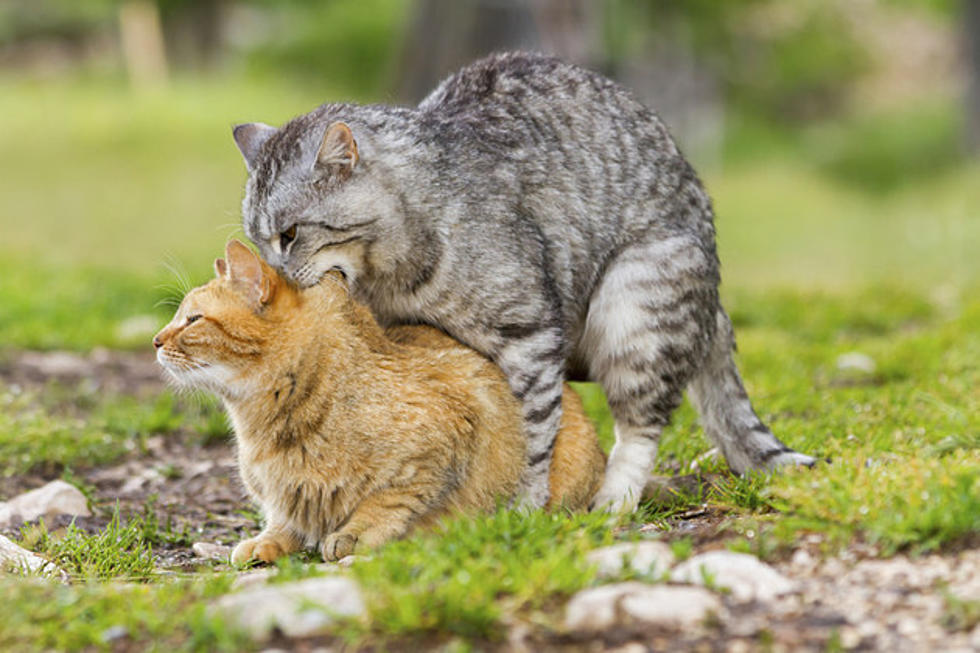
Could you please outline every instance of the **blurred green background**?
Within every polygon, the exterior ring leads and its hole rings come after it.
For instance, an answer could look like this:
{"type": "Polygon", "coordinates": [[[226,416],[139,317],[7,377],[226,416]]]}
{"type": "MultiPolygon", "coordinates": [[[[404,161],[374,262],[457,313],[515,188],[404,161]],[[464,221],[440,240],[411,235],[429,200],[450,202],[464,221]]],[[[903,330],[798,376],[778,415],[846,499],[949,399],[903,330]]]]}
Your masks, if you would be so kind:
{"type": "Polygon", "coordinates": [[[231,125],[252,119],[278,124],[325,101],[346,100],[414,103],[443,76],[484,52],[520,47],[552,52],[618,78],[661,114],[701,173],[715,201],[726,301],[795,289],[858,296],[884,287],[906,290],[940,307],[954,306],[978,286],[980,275],[980,188],[978,92],[980,5],[976,0],[605,0],[323,0],[3,0],[0,17],[0,346],[87,349],[95,345],[140,346],[170,312],[183,287],[206,280],[211,261],[239,228],[244,167],[230,136],[231,125]]]}

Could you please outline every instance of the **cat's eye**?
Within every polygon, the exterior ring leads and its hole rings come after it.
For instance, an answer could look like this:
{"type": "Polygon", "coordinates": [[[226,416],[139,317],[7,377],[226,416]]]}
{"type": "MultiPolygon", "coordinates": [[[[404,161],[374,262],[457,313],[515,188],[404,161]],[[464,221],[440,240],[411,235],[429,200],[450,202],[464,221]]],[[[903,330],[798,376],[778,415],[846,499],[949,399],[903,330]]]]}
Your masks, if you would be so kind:
{"type": "Polygon", "coordinates": [[[198,320],[203,316],[200,314],[192,314],[194,315],[189,315],[186,319],[186,324],[190,324],[198,320]]]}
{"type": "Polygon", "coordinates": [[[295,240],[297,233],[297,229],[295,224],[284,231],[280,233],[280,247],[284,250],[289,244],[295,240]]]}

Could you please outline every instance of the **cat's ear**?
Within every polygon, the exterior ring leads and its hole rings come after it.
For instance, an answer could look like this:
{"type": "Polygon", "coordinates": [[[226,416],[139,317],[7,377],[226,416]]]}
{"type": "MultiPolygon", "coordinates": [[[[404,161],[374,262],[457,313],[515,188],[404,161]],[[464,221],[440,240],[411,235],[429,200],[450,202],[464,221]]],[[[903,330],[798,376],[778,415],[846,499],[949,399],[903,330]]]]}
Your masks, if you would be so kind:
{"type": "Polygon", "coordinates": [[[273,271],[266,265],[247,247],[239,241],[233,239],[226,245],[226,266],[229,279],[245,292],[248,298],[260,306],[268,303],[272,298],[275,288],[275,277],[273,271]]]}
{"type": "Polygon", "coordinates": [[[214,262],[214,268],[217,278],[225,277],[227,274],[227,266],[225,260],[220,258],[216,258],[214,262]]]}
{"type": "Polygon", "coordinates": [[[326,128],[317,155],[315,167],[329,169],[334,168],[342,170],[349,174],[355,167],[359,159],[357,145],[349,126],[342,122],[334,122],[326,128]]]}
{"type": "Polygon", "coordinates": [[[248,123],[238,125],[233,128],[233,137],[244,158],[248,171],[253,172],[261,148],[270,137],[278,130],[273,127],[263,123],[248,123]]]}

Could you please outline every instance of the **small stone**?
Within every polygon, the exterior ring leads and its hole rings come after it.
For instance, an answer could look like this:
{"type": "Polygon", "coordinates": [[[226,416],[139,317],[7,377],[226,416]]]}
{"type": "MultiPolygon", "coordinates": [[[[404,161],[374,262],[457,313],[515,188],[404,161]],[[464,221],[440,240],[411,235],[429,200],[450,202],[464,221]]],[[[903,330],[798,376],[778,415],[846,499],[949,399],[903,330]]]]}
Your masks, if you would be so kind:
{"type": "Polygon", "coordinates": [[[362,616],[366,611],[358,585],[352,580],[342,576],[327,576],[307,579],[290,583],[262,586],[223,596],[211,606],[213,611],[244,630],[255,639],[261,640],[267,638],[276,627],[287,637],[308,637],[322,633],[340,618],[362,616]]]}
{"type": "Polygon", "coordinates": [[[666,573],[674,563],[675,559],[673,552],[667,544],[657,541],[642,541],[616,544],[591,551],[586,557],[587,562],[597,565],[597,574],[599,578],[610,578],[620,576],[624,570],[630,570],[637,574],[652,576],[660,576],[666,573]]]}
{"type": "Polygon", "coordinates": [[[645,623],[677,628],[684,628],[696,625],[704,621],[709,614],[720,614],[723,610],[720,599],[712,593],[704,589],[696,587],[683,587],[664,585],[650,586],[644,591],[629,594],[622,599],[621,606],[624,612],[637,620],[645,623]]]}
{"type": "Polygon", "coordinates": [[[583,590],[571,598],[566,607],[565,624],[570,631],[599,631],[631,621],[677,628],[693,626],[702,621],[711,613],[719,614],[724,610],[717,596],[702,588],[653,585],[635,582],[626,582],[583,590]]]}
{"type": "Polygon", "coordinates": [[[637,582],[626,582],[582,590],[573,596],[566,605],[565,612],[565,624],[568,629],[578,631],[595,631],[602,630],[615,625],[618,602],[628,593],[641,591],[648,586],[637,582]]]}
{"type": "Polygon", "coordinates": [[[108,628],[101,633],[100,638],[103,642],[107,643],[115,641],[125,637],[130,633],[125,626],[117,625],[108,628]]]}
{"type": "Polygon", "coordinates": [[[748,653],[751,649],[751,648],[748,642],[742,639],[737,639],[728,643],[727,650],[726,648],[727,653],[748,653]]]}
{"type": "Polygon", "coordinates": [[[165,480],[163,475],[154,468],[148,467],[136,475],[126,480],[118,492],[123,495],[133,494],[142,490],[147,485],[152,486],[157,485],[165,480]]]}
{"type": "Polygon", "coordinates": [[[839,632],[841,646],[846,649],[852,649],[856,648],[860,645],[862,638],[861,634],[858,629],[850,626],[844,626],[839,632]]]}
{"type": "Polygon", "coordinates": [[[837,359],[836,363],[838,371],[847,372],[858,372],[866,374],[873,374],[876,369],[876,362],[869,356],[860,352],[849,352],[840,355],[837,359]]]}
{"type": "Polygon", "coordinates": [[[232,589],[237,591],[265,585],[269,579],[275,575],[275,568],[264,567],[266,568],[259,568],[239,573],[232,584],[232,589]]]}
{"type": "Polygon", "coordinates": [[[0,535],[0,573],[19,573],[64,576],[64,572],[46,559],[28,550],[23,548],[4,536],[0,535]]]}
{"type": "Polygon", "coordinates": [[[230,555],[232,550],[231,546],[206,542],[195,542],[192,546],[193,552],[199,557],[208,560],[214,560],[226,562],[230,559],[230,555]]]}
{"type": "Polygon", "coordinates": [[[90,516],[86,498],[76,487],[62,480],[55,480],[39,488],[22,494],[4,503],[0,503],[0,528],[9,526],[17,520],[32,521],[42,517],[49,519],[64,514],[75,516],[90,516]]]}
{"type": "Polygon", "coordinates": [[[676,582],[683,582],[706,585],[710,582],[714,587],[730,590],[734,599],[741,602],[754,600],[770,601],[781,595],[795,591],[795,584],[770,566],[747,554],[724,551],[711,551],[693,557],[677,566],[670,577],[676,582]]]}
{"type": "Polygon", "coordinates": [[[795,551],[792,556],[790,562],[793,567],[804,569],[811,569],[814,565],[814,560],[807,550],[801,548],[795,551]]]}
{"type": "Polygon", "coordinates": [[[367,556],[351,554],[342,558],[336,562],[336,565],[342,568],[348,568],[352,566],[357,562],[371,560],[371,556],[367,556]]]}
{"type": "Polygon", "coordinates": [[[630,642],[616,648],[606,649],[606,653],[647,653],[648,650],[646,646],[639,642],[630,642]]]}

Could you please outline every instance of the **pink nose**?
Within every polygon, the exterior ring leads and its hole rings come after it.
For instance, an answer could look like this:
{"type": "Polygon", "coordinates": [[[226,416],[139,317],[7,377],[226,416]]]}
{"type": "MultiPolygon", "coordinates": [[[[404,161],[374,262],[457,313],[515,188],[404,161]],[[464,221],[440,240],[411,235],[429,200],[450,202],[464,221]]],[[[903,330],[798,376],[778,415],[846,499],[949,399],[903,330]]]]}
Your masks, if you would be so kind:
{"type": "Polygon", "coordinates": [[[164,341],[160,340],[159,336],[155,336],[153,339],[153,344],[156,349],[158,349],[163,346],[163,342],[164,341]]]}

